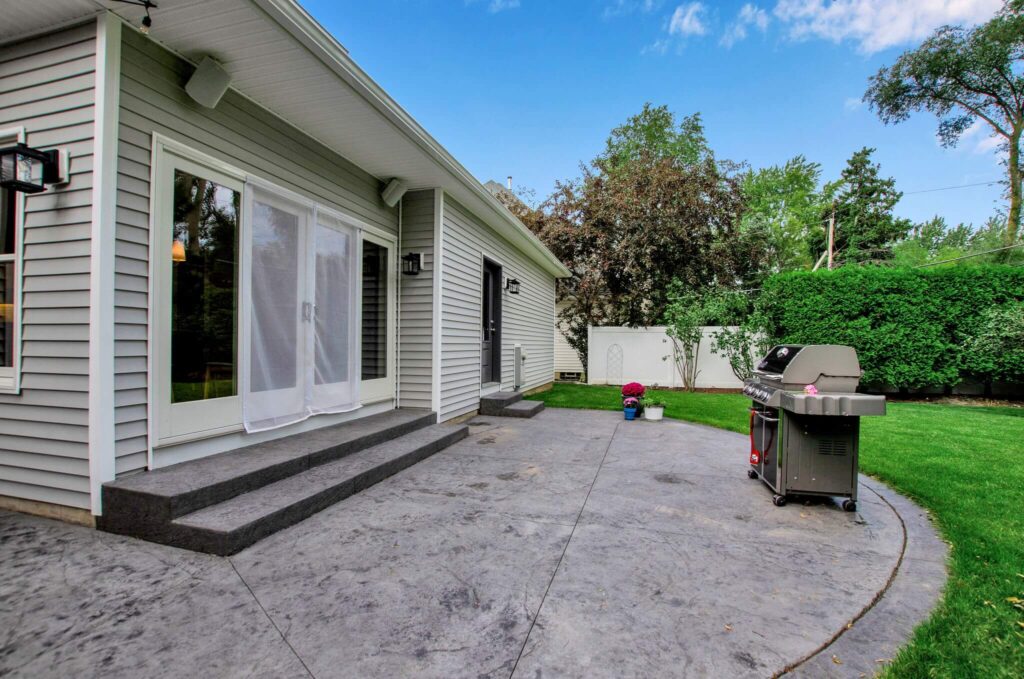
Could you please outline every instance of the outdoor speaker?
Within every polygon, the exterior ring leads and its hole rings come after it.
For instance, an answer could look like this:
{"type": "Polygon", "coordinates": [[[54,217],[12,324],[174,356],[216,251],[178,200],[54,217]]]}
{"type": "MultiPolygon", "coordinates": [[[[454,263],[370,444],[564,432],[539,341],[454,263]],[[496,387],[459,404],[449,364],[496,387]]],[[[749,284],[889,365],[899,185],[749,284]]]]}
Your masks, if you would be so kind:
{"type": "Polygon", "coordinates": [[[382,199],[388,207],[394,207],[401,199],[408,190],[407,185],[399,179],[393,178],[387,185],[381,194],[382,199]]]}
{"type": "Polygon", "coordinates": [[[205,56],[185,86],[185,90],[194,101],[208,108],[215,108],[231,83],[231,76],[224,70],[222,66],[208,56],[205,56]]]}

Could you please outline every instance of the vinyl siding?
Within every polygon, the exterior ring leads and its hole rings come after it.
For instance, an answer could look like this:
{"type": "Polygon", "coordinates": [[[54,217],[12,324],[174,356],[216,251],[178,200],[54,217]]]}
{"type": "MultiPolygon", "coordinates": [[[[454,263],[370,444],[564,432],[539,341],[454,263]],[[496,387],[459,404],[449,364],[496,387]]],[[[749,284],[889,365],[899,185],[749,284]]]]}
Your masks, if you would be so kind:
{"type": "Polygon", "coordinates": [[[487,257],[503,267],[503,275],[521,281],[520,295],[502,294],[502,389],[513,389],[513,345],[519,342],[527,354],[521,388],[525,390],[551,382],[554,369],[554,327],[555,279],[452,198],[445,195],[443,217],[442,318],[441,419],[446,420],[479,409],[481,358],[482,257],[487,257]]]}
{"type": "Polygon", "coordinates": [[[578,354],[568,342],[564,333],[564,324],[558,319],[557,314],[570,305],[568,301],[558,302],[556,307],[556,328],[554,348],[554,370],[556,374],[566,372],[583,372],[583,367],[578,354]]]}
{"type": "Polygon", "coordinates": [[[0,47],[0,128],[25,127],[28,145],[41,148],[63,147],[70,155],[70,182],[26,198],[23,239],[21,394],[0,394],[0,495],[53,503],[84,509],[89,508],[88,415],[89,290],[96,30],[93,22],[21,43],[0,47]]]}
{"type": "Polygon", "coordinates": [[[117,473],[122,474],[146,467],[147,430],[147,340],[149,211],[152,132],[157,132],[268,180],[392,233],[397,233],[397,209],[388,209],[379,199],[380,181],[249,100],[230,90],[213,111],[194,103],[183,89],[194,67],[134,31],[123,32],[119,144],[116,270],[116,405],[117,473]]]}
{"type": "Polygon", "coordinates": [[[398,256],[413,252],[423,253],[423,270],[418,276],[401,276],[399,359],[399,394],[401,407],[432,408],[432,324],[434,252],[434,190],[409,192],[403,199],[402,224],[402,240],[398,256]]]}

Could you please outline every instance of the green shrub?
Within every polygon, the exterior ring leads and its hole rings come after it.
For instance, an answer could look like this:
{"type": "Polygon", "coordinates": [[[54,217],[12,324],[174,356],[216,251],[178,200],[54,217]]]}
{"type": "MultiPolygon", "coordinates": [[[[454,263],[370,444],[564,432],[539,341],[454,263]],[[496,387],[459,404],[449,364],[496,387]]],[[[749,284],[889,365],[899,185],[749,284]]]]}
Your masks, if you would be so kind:
{"type": "Polygon", "coordinates": [[[785,343],[830,343],[851,345],[857,349],[866,385],[911,388],[953,386],[967,378],[985,381],[1001,378],[996,362],[984,351],[995,344],[977,344],[974,339],[993,323],[988,314],[993,308],[1024,300],[1024,268],[992,265],[920,269],[870,267],[846,267],[831,271],[783,273],[766,281],[758,306],[768,320],[768,332],[785,343]]]}

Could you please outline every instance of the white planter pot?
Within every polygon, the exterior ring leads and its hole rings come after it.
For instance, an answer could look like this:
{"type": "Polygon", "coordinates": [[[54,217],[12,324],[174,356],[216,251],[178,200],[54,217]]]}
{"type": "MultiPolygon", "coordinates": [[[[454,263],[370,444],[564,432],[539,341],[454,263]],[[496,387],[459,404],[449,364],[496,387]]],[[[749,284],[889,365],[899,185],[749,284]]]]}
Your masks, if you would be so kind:
{"type": "Polygon", "coordinates": [[[646,406],[644,410],[644,415],[645,419],[653,421],[659,421],[663,419],[664,408],[657,406],[646,406]]]}

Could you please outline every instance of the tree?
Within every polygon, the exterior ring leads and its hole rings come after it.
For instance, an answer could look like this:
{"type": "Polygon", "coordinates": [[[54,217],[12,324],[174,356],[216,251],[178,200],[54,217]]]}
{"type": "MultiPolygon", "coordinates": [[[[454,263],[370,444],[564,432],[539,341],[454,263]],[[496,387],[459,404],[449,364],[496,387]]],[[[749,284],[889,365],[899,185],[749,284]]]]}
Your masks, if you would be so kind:
{"type": "MultiPolygon", "coordinates": [[[[903,194],[895,190],[895,179],[880,177],[880,166],[871,162],[871,155],[875,149],[866,147],[852,154],[838,181],[827,183],[823,191],[821,222],[825,224],[834,216],[835,224],[834,251],[839,262],[858,262],[884,260],[892,258],[892,245],[906,235],[912,225],[908,220],[894,217],[893,209],[903,194]]],[[[811,232],[808,243],[815,258],[827,248],[827,226],[811,232]]]]}
{"type": "Polygon", "coordinates": [[[802,156],[796,156],[783,165],[748,171],[742,181],[742,189],[747,207],[740,226],[743,231],[764,230],[768,262],[772,271],[776,272],[803,267],[811,263],[807,248],[807,240],[813,228],[818,226],[822,211],[821,196],[818,189],[820,177],[820,165],[807,160],[802,156]]]}
{"type": "Polygon", "coordinates": [[[606,143],[606,150],[593,162],[594,166],[607,173],[636,161],[652,161],[668,160],[681,166],[692,166],[714,157],[706,139],[700,113],[685,117],[677,126],[675,115],[664,105],[656,107],[647,102],[639,114],[630,117],[624,124],[613,129],[606,143]]]}
{"type": "Polygon", "coordinates": [[[1005,243],[1011,245],[1017,242],[1021,218],[1022,172],[1021,141],[1024,126],[1024,0],[1009,0],[991,21],[972,29],[949,26],[940,27],[916,49],[903,53],[892,66],[882,68],[872,77],[864,99],[887,125],[906,121],[914,111],[928,111],[939,118],[938,136],[944,146],[953,147],[972,125],[980,121],[989,127],[991,134],[1001,139],[1006,158],[1009,209],[1005,243]]]}

